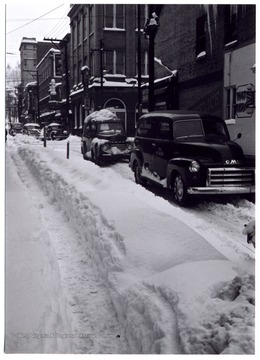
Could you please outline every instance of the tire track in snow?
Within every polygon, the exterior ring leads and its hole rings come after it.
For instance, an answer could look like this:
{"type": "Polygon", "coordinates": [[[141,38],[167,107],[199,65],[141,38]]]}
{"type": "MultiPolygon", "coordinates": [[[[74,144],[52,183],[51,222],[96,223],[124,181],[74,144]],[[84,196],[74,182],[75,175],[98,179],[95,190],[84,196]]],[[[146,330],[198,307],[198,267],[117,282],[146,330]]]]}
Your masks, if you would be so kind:
{"type": "MultiPolygon", "coordinates": [[[[67,184],[62,184],[61,179],[53,178],[53,173],[42,168],[42,173],[38,174],[38,168],[31,163],[26,164],[17,153],[11,152],[19,177],[30,191],[38,209],[41,213],[43,230],[54,248],[60,271],[62,283],[67,295],[72,321],[74,348],[74,353],[81,353],[118,354],[127,352],[127,345],[121,328],[117,320],[115,310],[112,305],[103,277],[98,275],[93,268],[102,258],[102,253],[98,255],[100,259],[94,259],[95,251],[91,250],[95,242],[105,235],[110,236],[113,229],[108,227],[107,232],[104,226],[104,219],[100,218],[102,231],[98,231],[96,220],[99,214],[98,209],[92,209],[94,217],[89,216],[90,204],[82,203],[82,199],[76,198],[76,203],[71,203],[72,199],[67,197],[74,189],[67,184]],[[92,224],[92,234],[82,234],[74,230],[73,226],[81,226],[76,216],[76,221],[70,220],[76,212],[74,206],[87,206],[87,216],[79,221],[83,222],[87,218],[90,225],[92,224]],[[48,197],[43,196],[38,186],[32,179],[29,169],[31,170],[36,179],[41,179],[45,193],[48,197]],[[71,209],[69,214],[63,211],[61,200],[66,202],[64,206],[71,209]],[[86,248],[87,235],[91,238],[90,244],[86,248]],[[55,183],[54,192],[50,191],[55,183]]],[[[102,270],[106,272],[106,267],[102,270]]]]}

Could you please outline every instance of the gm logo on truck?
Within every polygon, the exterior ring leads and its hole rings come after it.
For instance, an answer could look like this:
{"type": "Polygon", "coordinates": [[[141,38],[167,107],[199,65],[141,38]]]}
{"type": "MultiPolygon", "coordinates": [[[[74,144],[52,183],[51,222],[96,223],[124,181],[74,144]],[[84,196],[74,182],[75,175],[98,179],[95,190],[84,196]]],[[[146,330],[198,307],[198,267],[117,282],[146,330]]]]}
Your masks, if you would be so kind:
{"type": "Polygon", "coordinates": [[[229,160],[225,160],[225,164],[228,165],[236,165],[240,163],[240,161],[238,160],[233,159],[229,160]]]}

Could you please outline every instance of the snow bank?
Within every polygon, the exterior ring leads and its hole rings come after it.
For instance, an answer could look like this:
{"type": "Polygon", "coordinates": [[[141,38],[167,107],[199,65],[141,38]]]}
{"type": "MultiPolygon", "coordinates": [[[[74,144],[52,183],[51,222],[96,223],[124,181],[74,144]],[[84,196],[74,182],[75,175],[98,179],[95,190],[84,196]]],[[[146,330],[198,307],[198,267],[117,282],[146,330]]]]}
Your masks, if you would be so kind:
{"type": "Polygon", "coordinates": [[[67,311],[66,297],[61,286],[58,265],[49,236],[48,231],[44,228],[40,228],[41,221],[36,214],[34,203],[25,191],[23,185],[15,172],[10,173],[12,168],[6,167],[7,177],[13,181],[6,184],[6,215],[8,219],[6,230],[6,236],[8,240],[6,244],[6,280],[5,329],[5,353],[68,353],[72,351],[71,343],[69,340],[65,342],[56,335],[59,333],[71,333],[71,320],[67,311]],[[30,223],[28,228],[28,218],[30,223]],[[55,334],[52,329],[56,329],[55,334]]]}
{"type": "Polygon", "coordinates": [[[115,172],[108,168],[101,168],[75,154],[68,161],[62,153],[53,149],[27,145],[19,143],[19,154],[40,184],[51,204],[57,207],[77,230],[80,235],[90,262],[100,273],[110,291],[112,300],[128,340],[130,353],[175,353],[202,354],[217,353],[250,354],[254,353],[254,274],[239,275],[236,267],[205,239],[183,222],[170,215],[160,211],[160,201],[150,195],[147,202],[142,188],[130,181],[119,177],[115,172]]]}

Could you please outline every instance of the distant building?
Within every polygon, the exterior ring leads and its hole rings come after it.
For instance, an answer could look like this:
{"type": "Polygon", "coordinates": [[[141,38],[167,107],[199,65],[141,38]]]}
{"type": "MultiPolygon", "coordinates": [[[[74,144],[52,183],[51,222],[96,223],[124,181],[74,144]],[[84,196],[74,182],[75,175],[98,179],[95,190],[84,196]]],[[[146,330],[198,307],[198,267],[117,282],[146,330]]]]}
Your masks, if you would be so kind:
{"type": "Polygon", "coordinates": [[[38,93],[39,101],[39,105],[40,115],[39,113],[40,124],[43,125],[47,124],[51,122],[58,122],[63,123],[63,119],[61,119],[60,104],[62,99],[61,95],[62,83],[62,72],[61,55],[60,50],[51,48],[45,55],[38,64],[36,68],[38,75],[39,95],[38,93]]]}
{"type": "Polygon", "coordinates": [[[31,38],[23,37],[19,48],[20,54],[21,83],[18,88],[18,100],[19,120],[24,123],[29,122],[39,122],[39,92],[37,76],[37,71],[36,67],[43,57],[53,45],[49,43],[43,42],[37,42],[35,38],[31,38]]]}
{"type": "MultiPolygon", "coordinates": [[[[114,112],[124,121],[128,136],[134,135],[138,106],[138,85],[137,81],[138,69],[137,65],[138,45],[137,5],[106,4],[102,5],[97,4],[91,5],[79,4],[72,6],[69,13],[71,28],[71,45],[70,49],[72,88],[70,93],[71,101],[73,133],[80,134],[85,116],[90,112],[103,108],[108,108],[114,112]]],[[[148,41],[142,37],[141,41],[142,47],[141,68],[143,79],[147,79],[147,57],[148,41]]],[[[146,5],[140,5],[141,23],[142,28],[145,22],[145,13],[146,5]]]]}
{"type": "Polygon", "coordinates": [[[24,88],[26,84],[30,82],[35,81],[35,73],[37,62],[37,43],[36,38],[31,38],[23,37],[20,46],[19,50],[20,52],[20,57],[21,79],[21,86],[24,88]]]}

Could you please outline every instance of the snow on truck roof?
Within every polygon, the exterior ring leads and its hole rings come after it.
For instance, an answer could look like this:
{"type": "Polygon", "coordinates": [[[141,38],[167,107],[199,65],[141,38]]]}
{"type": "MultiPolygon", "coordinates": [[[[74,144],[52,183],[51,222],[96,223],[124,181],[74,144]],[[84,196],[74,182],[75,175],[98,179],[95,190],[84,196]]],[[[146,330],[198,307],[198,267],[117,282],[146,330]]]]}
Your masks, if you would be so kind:
{"type": "Polygon", "coordinates": [[[86,123],[87,122],[90,120],[98,121],[103,122],[101,121],[115,120],[119,120],[116,115],[109,110],[105,109],[100,109],[102,110],[96,111],[92,113],[86,117],[84,122],[86,123]]]}

